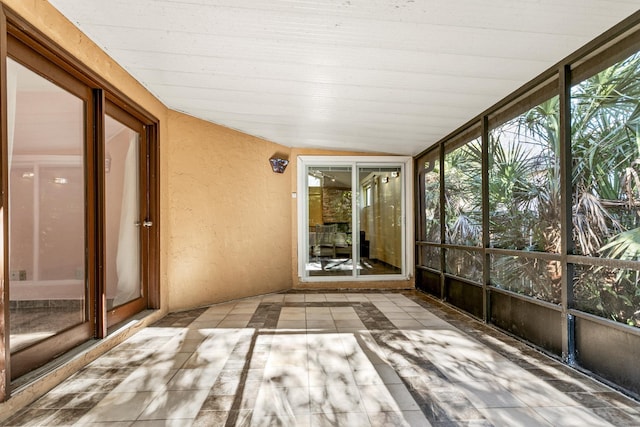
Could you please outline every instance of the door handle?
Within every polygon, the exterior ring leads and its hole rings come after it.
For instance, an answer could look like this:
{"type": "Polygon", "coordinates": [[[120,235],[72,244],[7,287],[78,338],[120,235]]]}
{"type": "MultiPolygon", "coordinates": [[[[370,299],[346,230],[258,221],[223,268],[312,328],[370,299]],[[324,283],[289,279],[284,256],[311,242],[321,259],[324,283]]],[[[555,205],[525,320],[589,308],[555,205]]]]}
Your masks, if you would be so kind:
{"type": "Polygon", "coordinates": [[[137,227],[139,227],[141,225],[144,227],[149,228],[153,226],[153,222],[150,220],[145,220],[141,223],[140,221],[137,221],[133,224],[137,227]]]}

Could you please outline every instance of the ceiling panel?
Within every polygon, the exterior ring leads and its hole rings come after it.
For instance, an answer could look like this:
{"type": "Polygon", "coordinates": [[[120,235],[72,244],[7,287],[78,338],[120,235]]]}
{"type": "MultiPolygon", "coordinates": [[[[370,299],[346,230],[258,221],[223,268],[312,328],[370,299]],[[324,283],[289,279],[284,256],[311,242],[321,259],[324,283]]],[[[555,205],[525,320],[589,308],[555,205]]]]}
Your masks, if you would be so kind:
{"type": "Polygon", "coordinates": [[[171,109],[292,147],[310,147],[404,154],[418,153],[638,9],[638,0],[314,0],[49,0],[56,7],[171,109]]]}

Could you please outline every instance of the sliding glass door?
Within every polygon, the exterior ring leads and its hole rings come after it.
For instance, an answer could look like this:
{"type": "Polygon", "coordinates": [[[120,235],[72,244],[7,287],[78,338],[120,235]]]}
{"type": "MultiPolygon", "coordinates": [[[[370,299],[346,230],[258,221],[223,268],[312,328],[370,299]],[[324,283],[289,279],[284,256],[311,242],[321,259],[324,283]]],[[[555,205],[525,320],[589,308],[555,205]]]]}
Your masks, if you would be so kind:
{"type": "Polygon", "coordinates": [[[407,187],[406,170],[411,164],[404,158],[387,157],[339,158],[320,158],[302,157],[299,178],[301,224],[299,236],[299,272],[302,280],[395,279],[406,277],[407,235],[406,215],[407,209],[407,187]]]}
{"type": "Polygon", "coordinates": [[[107,336],[111,328],[145,309],[158,307],[159,235],[157,227],[158,193],[157,120],[84,76],[72,72],[57,60],[10,34],[7,40],[6,72],[1,80],[6,89],[1,92],[6,99],[6,128],[2,129],[3,204],[2,209],[4,266],[8,315],[4,316],[8,336],[5,365],[10,367],[10,382],[89,340],[107,336]]]}
{"type": "Polygon", "coordinates": [[[147,307],[149,232],[154,223],[150,220],[149,191],[148,146],[143,123],[112,103],[108,102],[105,119],[104,166],[104,277],[107,318],[107,326],[111,326],[147,307]]]}
{"type": "Polygon", "coordinates": [[[353,210],[352,167],[348,166],[309,166],[307,173],[308,177],[308,226],[309,232],[308,251],[309,259],[306,265],[306,270],[309,276],[351,276],[354,265],[352,226],[353,210]]]}
{"type": "Polygon", "coordinates": [[[398,165],[385,167],[359,167],[357,184],[359,191],[358,219],[359,243],[359,275],[397,275],[403,273],[403,238],[405,229],[404,224],[405,213],[403,199],[403,192],[402,167],[398,165]]]}
{"type": "MultiPolygon", "coordinates": [[[[43,354],[59,352],[70,346],[94,336],[94,321],[92,299],[93,291],[87,274],[89,263],[86,250],[90,233],[87,208],[90,204],[87,192],[87,141],[90,137],[87,118],[91,116],[91,90],[79,82],[63,76],[56,68],[50,67],[50,75],[61,80],[45,79],[18,62],[7,58],[8,149],[9,247],[10,346],[12,358],[12,372],[14,376],[26,371],[43,354]]],[[[38,58],[28,57],[27,62],[38,64],[38,58]]]]}

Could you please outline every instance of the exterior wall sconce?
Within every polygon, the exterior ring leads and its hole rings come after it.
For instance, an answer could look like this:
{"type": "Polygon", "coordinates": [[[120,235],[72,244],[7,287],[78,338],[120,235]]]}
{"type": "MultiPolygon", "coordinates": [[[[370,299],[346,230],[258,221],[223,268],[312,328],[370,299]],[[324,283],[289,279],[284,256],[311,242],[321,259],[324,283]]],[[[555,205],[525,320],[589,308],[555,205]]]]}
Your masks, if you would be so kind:
{"type": "Polygon", "coordinates": [[[278,173],[284,173],[285,170],[289,162],[288,160],[280,158],[274,157],[273,157],[269,159],[273,172],[278,173]]]}

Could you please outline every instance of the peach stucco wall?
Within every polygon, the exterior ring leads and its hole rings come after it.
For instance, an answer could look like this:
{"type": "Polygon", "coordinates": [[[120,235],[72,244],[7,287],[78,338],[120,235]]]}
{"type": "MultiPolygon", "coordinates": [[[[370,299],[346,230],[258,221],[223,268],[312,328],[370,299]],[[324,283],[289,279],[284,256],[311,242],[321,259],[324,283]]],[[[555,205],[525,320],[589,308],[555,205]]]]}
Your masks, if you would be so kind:
{"type": "Polygon", "coordinates": [[[168,231],[167,243],[171,249],[168,260],[169,297],[172,309],[192,307],[291,288],[291,215],[289,190],[291,173],[288,168],[283,175],[272,172],[268,159],[276,153],[288,154],[289,148],[175,112],[168,114],[169,141],[168,189],[169,209],[164,214],[168,231]]]}

